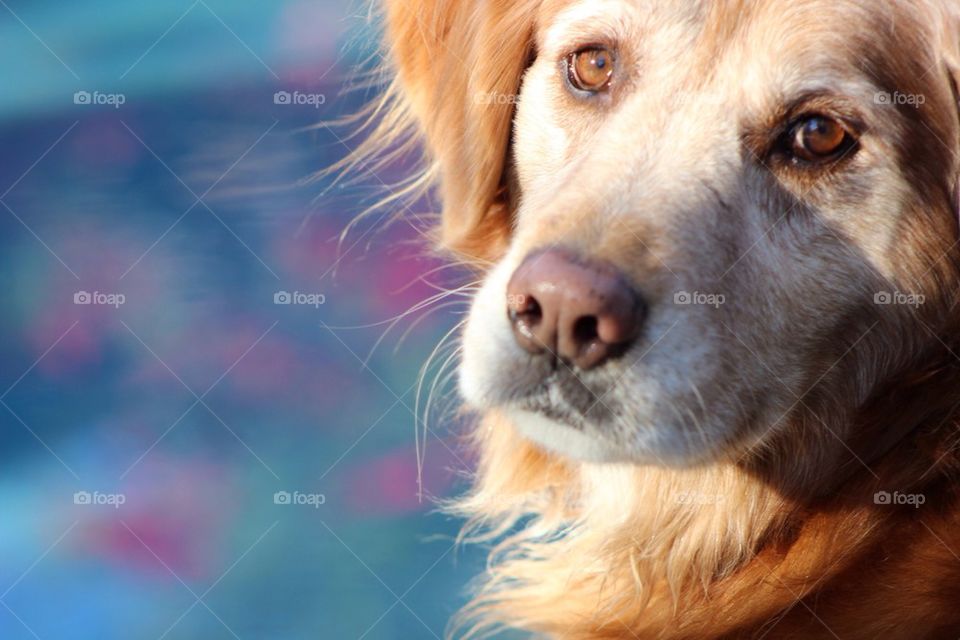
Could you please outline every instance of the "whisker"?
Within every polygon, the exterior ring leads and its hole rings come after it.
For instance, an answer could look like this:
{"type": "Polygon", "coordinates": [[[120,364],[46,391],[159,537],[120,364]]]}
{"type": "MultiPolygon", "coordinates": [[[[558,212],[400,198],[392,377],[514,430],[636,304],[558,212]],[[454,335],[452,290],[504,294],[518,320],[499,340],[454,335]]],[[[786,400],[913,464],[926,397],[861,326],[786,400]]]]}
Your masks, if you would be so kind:
{"type": "Polygon", "coordinates": [[[418,303],[392,320],[372,347],[365,360],[365,364],[371,360],[376,350],[393,328],[403,320],[412,314],[441,301],[453,294],[457,291],[441,290],[440,292],[418,303]]]}
{"type": "Polygon", "coordinates": [[[454,300],[436,306],[428,310],[413,321],[405,331],[399,337],[393,352],[396,355],[410,334],[423,322],[440,310],[459,307],[469,306],[469,302],[464,300],[454,300]]]}
{"type": "Polygon", "coordinates": [[[422,448],[419,434],[421,421],[421,399],[423,388],[427,374],[432,363],[448,340],[459,332],[467,320],[464,319],[451,328],[440,340],[421,368],[417,383],[414,412],[415,422],[416,459],[418,476],[418,495],[422,500],[422,483],[423,461],[426,446],[427,434],[425,428],[422,448]]]}

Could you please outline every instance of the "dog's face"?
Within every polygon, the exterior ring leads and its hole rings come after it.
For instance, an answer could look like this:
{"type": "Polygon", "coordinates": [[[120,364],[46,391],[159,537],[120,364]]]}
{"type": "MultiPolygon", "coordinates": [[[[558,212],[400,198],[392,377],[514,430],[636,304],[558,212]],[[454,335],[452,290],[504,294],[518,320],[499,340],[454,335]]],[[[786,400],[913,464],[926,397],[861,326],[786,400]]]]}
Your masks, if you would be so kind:
{"type": "MultiPolygon", "coordinates": [[[[514,126],[513,166],[519,199],[508,252],[487,276],[473,306],[465,333],[461,388],[473,406],[507,411],[520,431],[546,447],[571,456],[595,460],[687,464],[741,451],[804,407],[804,396],[834,371],[852,375],[843,362],[881,319],[907,328],[903,306],[924,302],[920,281],[900,266],[906,256],[931,250],[909,235],[908,217],[945,218],[953,131],[935,118],[951,97],[937,57],[882,29],[897,18],[891,6],[849,1],[686,3],[645,0],[550,2],[540,9],[535,61],[524,74],[514,126]],[[532,355],[519,344],[508,311],[509,283],[519,267],[556,248],[588,261],[602,261],[619,269],[644,306],[636,339],[602,365],[584,370],[554,346],[532,355]]],[[[846,400],[853,405],[863,400],[871,381],[865,380],[846,400]]],[[[950,246],[948,242],[928,256],[930,268],[950,246]]],[[[543,279],[563,288],[564,277],[547,272],[543,279]]]]}
{"type": "MultiPolygon", "coordinates": [[[[473,407],[505,413],[523,434],[548,449],[582,460],[689,465],[723,457],[736,458],[831,399],[835,410],[855,409],[898,365],[899,346],[937,320],[935,278],[957,235],[952,193],[956,178],[957,107],[932,3],[852,0],[673,1],[669,0],[549,0],[528,3],[468,49],[451,53],[465,69],[470,105],[463,114],[461,147],[487,144],[471,137],[489,130],[511,138],[491,145],[506,157],[501,185],[510,198],[507,241],[476,296],[465,330],[460,389],[473,407]],[[511,126],[477,126],[489,113],[516,102],[511,126]],[[506,86],[513,66],[518,67],[516,92],[501,92],[506,86]]],[[[461,150],[438,154],[448,182],[485,164],[461,150]]],[[[438,9],[433,21],[420,19],[418,26],[456,33],[456,18],[438,9]]],[[[446,102],[457,84],[438,80],[432,90],[446,102]]],[[[419,108],[430,118],[430,91],[419,108]]],[[[448,194],[445,216],[460,205],[448,194]]]]}

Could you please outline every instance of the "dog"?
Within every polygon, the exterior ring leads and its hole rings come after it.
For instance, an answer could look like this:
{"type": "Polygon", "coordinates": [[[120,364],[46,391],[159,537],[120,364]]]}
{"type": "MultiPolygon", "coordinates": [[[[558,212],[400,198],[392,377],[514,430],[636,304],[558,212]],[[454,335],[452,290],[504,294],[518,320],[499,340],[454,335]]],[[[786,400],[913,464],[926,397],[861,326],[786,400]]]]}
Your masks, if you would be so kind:
{"type": "Polygon", "coordinates": [[[960,232],[958,227],[960,0],[384,0],[384,33],[394,83],[378,109],[381,135],[392,143],[407,131],[427,151],[423,179],[443,202],[437,243],[476,268],[480,279],[463,332],[459,384],[467,405],[481,417],[471,437],[480,455],[473,487],[456,507],[468,520],[466,537],[492,543],[489,571],[452,630],[472,637],[507,627],[557,639],[844,638],[956,638],[960,633],[960,509],[958,503],[960,377],[960,232]]]}

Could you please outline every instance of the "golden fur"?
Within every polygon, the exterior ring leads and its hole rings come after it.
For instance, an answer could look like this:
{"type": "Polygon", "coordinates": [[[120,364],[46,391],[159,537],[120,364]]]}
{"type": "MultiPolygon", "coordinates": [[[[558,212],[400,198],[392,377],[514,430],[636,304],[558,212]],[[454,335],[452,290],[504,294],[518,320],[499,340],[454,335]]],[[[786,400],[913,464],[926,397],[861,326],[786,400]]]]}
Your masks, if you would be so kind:
{"type": "MultiPolygon", "coordinates": [[[[578,462],[553,454],[524,438],[501,412],[488,410],[472,436],[480,455],[474,488],[456,507],[469,522],[466,537],[496,542],[488,574],[454,628],[470,637],[505,625],[568,640],[601,638],[680,639],[715,638],[957,638],[960,634],[960,509],[958,504],[960,373],[960,266],[954,193],[960,140],[955,87],[948,79],[958,60],[958,4],[946,1],[719,0],[676,4],[702,24],[699,39],[682,63],[701,70],[690,77],[736,84],[737,78],[714,78],[713,60],[766,35],[794,51],[805,44],[779,32],[792,6],[832,7],[834,22],[792,24],[793,31],[824,29],[836,46],[809,54],[858,60],[895,86],[928,96],[928,108],[901,126],[917,128],[887,151],[897,157],[913,195],[906,206],[911,212],[894,231],[902,238],[884,275],[928,296],[918,325],[901,316],[884,317],[864,344],[854,342],[866,321],[853,313],[831,344],[822,344],[799,377],[799,407],[776,433],[732,458],[684,467],[578,462]],[[927,497],[922,509],[877,506],[874,493],[894,489],[927,497]],[[881,60],[859,53],[860,38],[888,38],[893,50],[881,60]],[[856,345],[847,368],[832,369],[856,345]],[[916,70],[933,68],[924,78],[916,70]]],[[[440,244],[483,268],[504,256],[517,228],[515,217],[524,162],[515,156],[515,95],[555,16],[580,0],[387,0],[385,22],[389,56],[397,79],[377,116],[384,118],[378,137],[395,140],[409,128],[428,150],[427,177],[444,202],[440,244]]],[[[526,227],[524,238],[550,242],[575,235],[591,213],[588,192],[570,199],[570,214],[526,227]]],[[[606,255],[623,264],[630,248],[607,236],[596,236],[606,255]]],[[[787,187],[801,191],[812,187],[799,177],[787,187]]]]}

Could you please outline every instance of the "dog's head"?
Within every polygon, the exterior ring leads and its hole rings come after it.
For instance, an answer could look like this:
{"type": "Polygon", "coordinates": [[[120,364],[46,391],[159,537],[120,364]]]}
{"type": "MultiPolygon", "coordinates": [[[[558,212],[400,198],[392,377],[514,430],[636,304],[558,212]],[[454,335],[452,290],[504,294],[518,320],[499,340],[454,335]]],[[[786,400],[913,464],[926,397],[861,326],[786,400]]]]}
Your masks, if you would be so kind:
{"type": "Polygon", "coordinates": [[[943,330],[956,280],[958,141],[957,96],[953,79],[956,19],[952,8],[932,0],[737,0],[682,2],[663,0],[514,0],[480,1],[388,1],[388,35],[406,105],[421,124],[438,167],[443,206],[443,240],[450,248],[489,264],[465,329],[461,389],[472,406],[505,414],[521,433],[545,448],[577,459],[682,465],[741,456],[823,411],[854,412],[943,330]]]}

